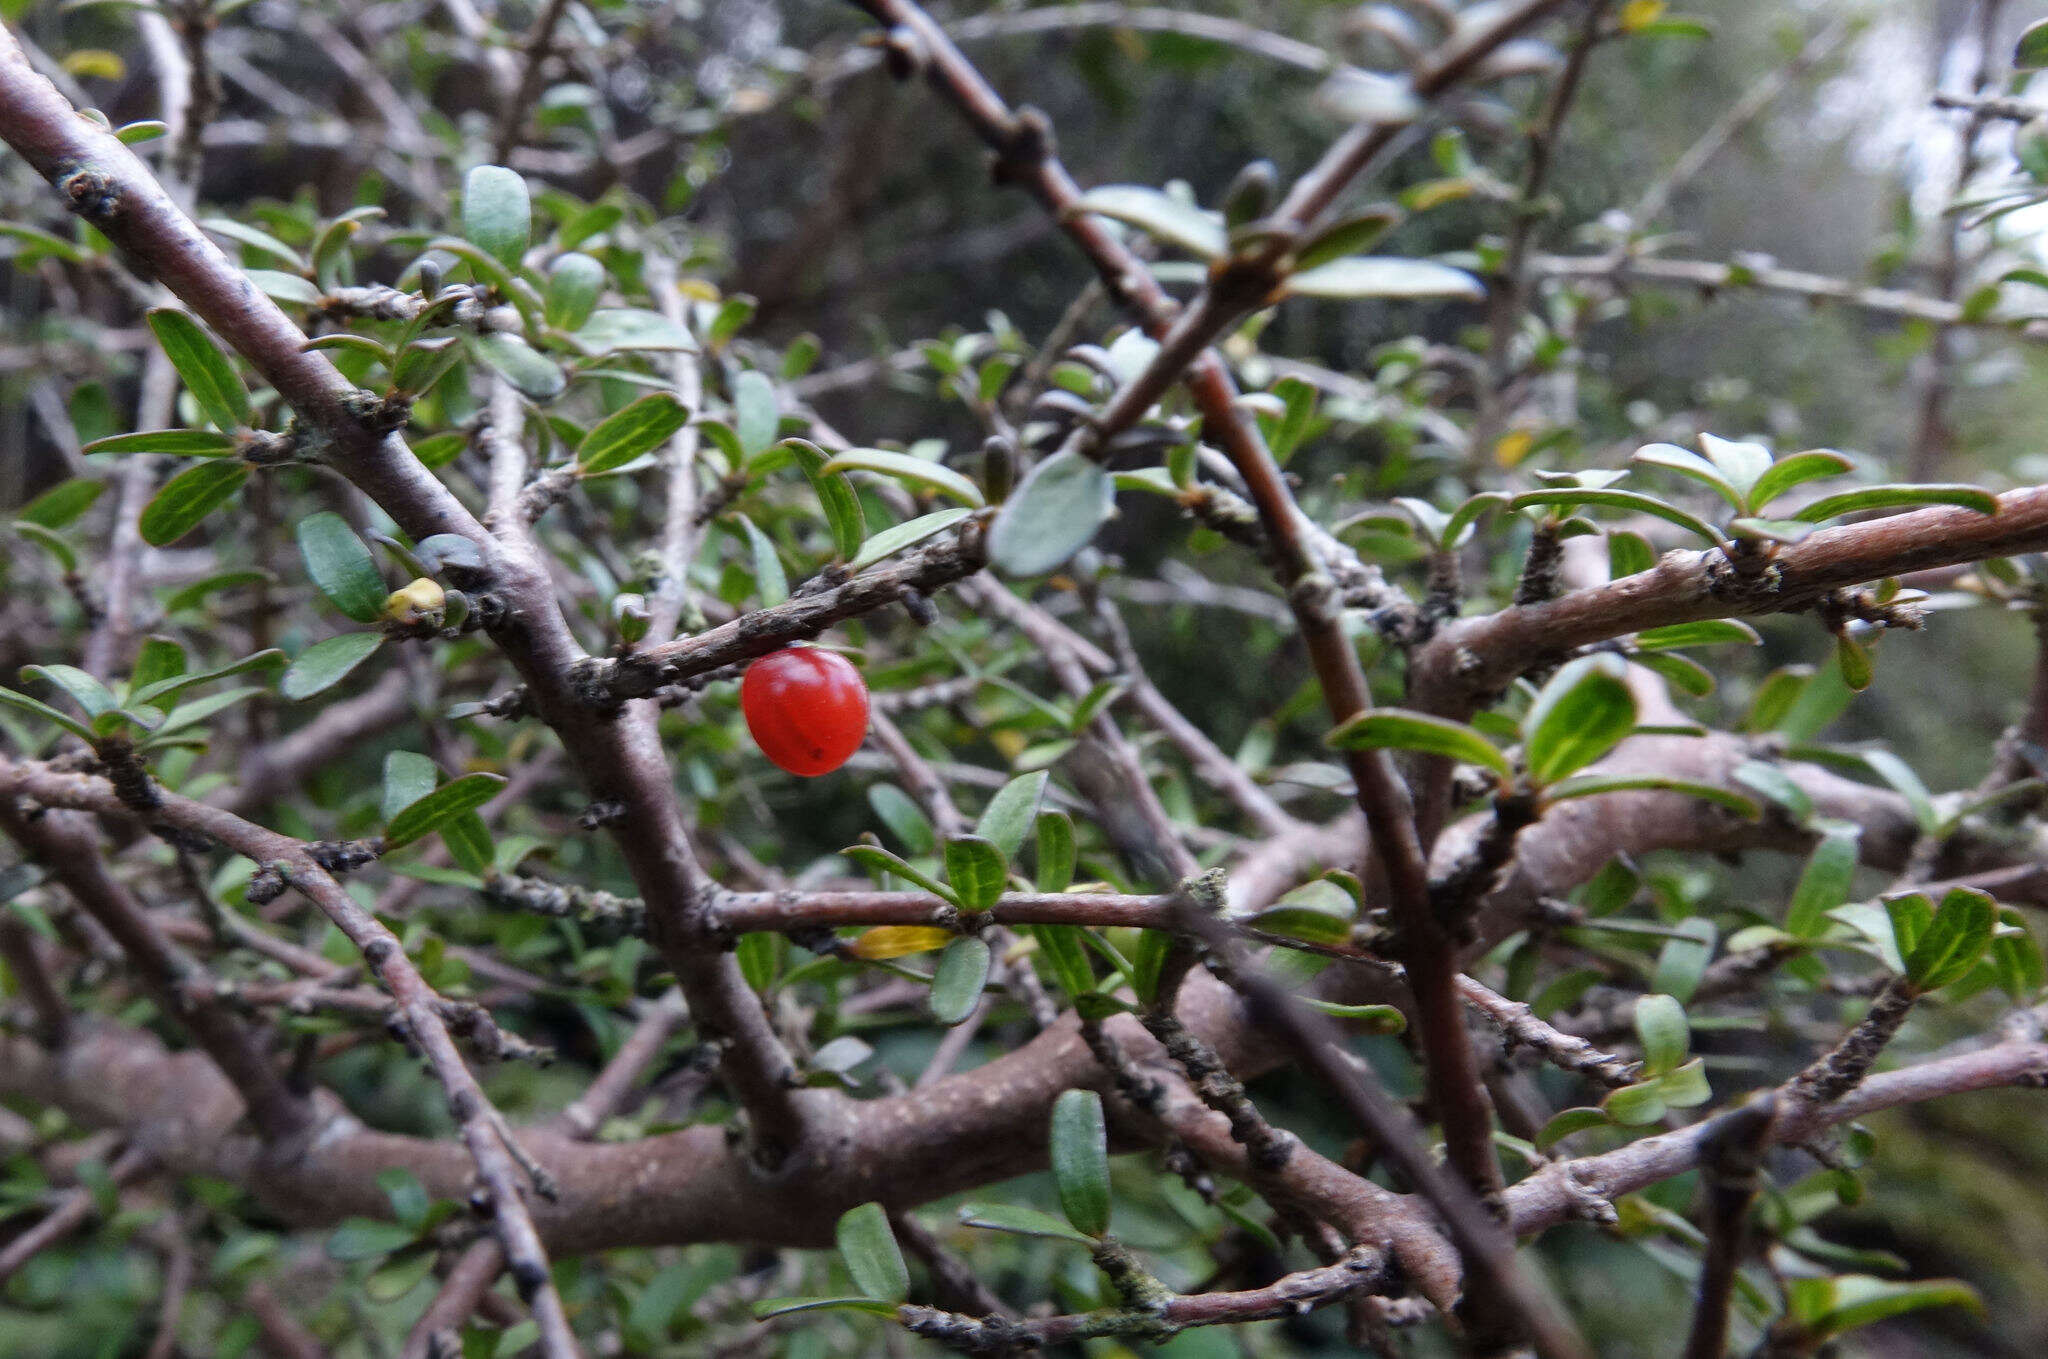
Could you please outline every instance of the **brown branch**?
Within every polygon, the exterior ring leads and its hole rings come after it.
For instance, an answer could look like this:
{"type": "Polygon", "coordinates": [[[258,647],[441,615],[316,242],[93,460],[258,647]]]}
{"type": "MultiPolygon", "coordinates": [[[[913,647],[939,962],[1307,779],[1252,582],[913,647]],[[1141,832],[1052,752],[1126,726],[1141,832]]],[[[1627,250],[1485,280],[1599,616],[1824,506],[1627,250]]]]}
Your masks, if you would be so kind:
{"type": "Polygon", "coordinates": [[[1758,262],[1732,263],[1631,254],[1622,256],[1534,255],[1529,270],[1540,277],[1572,281],[1607,281],[1620,285],[1639,283],[1695,289],[1708,299],[1729,291],[1751,291],[1797,298],[1813,303],[1835,302],[1879,315],[1945,327],[1973,327],[2011,332],[2032,340],[2048,339],[2048,333],[2030,322],[1993,315],[1966,314],[1962,304],[1940,297],[1896,289],[1861,285],[1845,279],[1758,262]]]}
{"type": "Polygon", "coordinates": [[[782,604],[754,611],[697,635],[652,646],[612,661],[589,661],[580,678],[584,694],[599,704],[651,694],[657,689],[751,659],[795,642],[810,640],[837,623],[893,605],[906,589],[928,594],[978,571],[986,563],[980,527],[972,520],[961,531],[835,584],[829,576],[818,579],[815,591],[798,593],[782,604]]]}
{"type": "Polygon", "coordinates": [[[545,0],[534,20],[525,42],[524,60],[517,83],[506,102],[499,124],[496,141],[496,158],[499,164],[507,163],[512,153],[520,145],[528,116],[541,91],[544,67],[553,46],[554,32],[567,9],[568,0],[545,0]]]}
{"type": "Polygon", "coordinates": [[[578,1138],[590,1139],[621,1106],[626,1096],[660,1054],[670,1037],[688,1022],[689,1014],[678,992],[670,991],[643,1006],[640,1018],[630,1034],[587,1087],[558,1115],[554,1126],[578,1138]]]}
{"type": "Polygon", "coordinates": [[[1367,1290],[1386,1288],[1389,1282],[1386,1264],[1377,1251],[1358,1246],[1334,1264],[1296,1272],[1257,1290],[1173,1295],[1139,1306],[1017,1321],[1000,1315],[975,1317],[909,1304],[898,1309],[899,1320],[912,1332],[967,1354],[1003,1354],[1119,1335],[1138,1336],[1156,1343],[1189,1328],[1228,1325],[1300,1314],[1341,1301],[1367,1290]]]}
{"type": "Polygon", "coordinates": [[[505,1253],[495,1240],[480,1240],[466,1249],[447,1273],[435,1295],[407,1335],[400,1359],[432,1359],[437,1342],[452,1336],[476,1311],[483,1297],[505,1270],[505,1253]]]}
{"type": "Polygon", "coordinates": [[[1485,704],[1520,672],[1562,659],[1579,648],[1670,623],[1795,611],[1809,607],[1829,590],[1906,572],[2048,549],[2048,487],[2034,487],[2001,494],[1993,515],[1945,506],[1819,530],[1801,542],[1773,552],[1761,579],[1740,578],[1719,549],[1667,553],[1652,570],[1550,600],[1452,623],[1414,654],[1412,688],[1416,707],[1460,717],[1485,704]]]}
{"type": "Polygon", "coordinates": [[[1706,1242],[1691,1327],[1683,1359],[1724,1359],[1733,1289],[1746,1241],[1749,1209],[1760,1185],[1764,1149],[1768,1146],[1778,1107],[1773,1096],[1767,1094],[1705,1123],[1700,1137],[1706,1242]]]}

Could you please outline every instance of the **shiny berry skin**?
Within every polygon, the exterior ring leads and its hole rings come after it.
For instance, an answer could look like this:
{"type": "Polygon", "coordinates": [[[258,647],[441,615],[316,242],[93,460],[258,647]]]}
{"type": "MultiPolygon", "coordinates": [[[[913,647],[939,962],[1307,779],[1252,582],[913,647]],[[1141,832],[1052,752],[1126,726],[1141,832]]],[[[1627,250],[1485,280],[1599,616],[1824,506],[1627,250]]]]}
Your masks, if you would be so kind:
{"type": "Polygon", "coordinates": [[[868,728],[869,698],[866,683],[854,665],[838,653],[800,645],[761,656],[746,669],[741,686],[742,709],[751,735],[768,759],[784,770],[803,777],[821,776],[839,768],[862,744],[868,728]]]}

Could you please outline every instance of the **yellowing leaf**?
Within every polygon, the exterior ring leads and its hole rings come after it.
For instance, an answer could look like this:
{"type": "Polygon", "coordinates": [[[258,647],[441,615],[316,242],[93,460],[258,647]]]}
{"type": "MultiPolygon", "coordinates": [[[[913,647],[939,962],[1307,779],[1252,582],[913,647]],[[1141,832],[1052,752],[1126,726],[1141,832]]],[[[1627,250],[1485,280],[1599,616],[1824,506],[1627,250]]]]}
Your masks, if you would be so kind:
{"type": "Polygon", "coordinates": [[[63,69],[73,77],[103,79],[113,81],[122,79],[125,75],[125,64],[119,54],[103,49],[79,49],[66,54],[62,60],[63,69]]]}
{"type": "Polygon", "coordinates": [[[934,926],[878,926],[865,932],[851,944],[850,951],[856,957],[871,961],[886,960],[944,948],[957,937],[952,931],[934,926]]]}
{"type": "Polygon", "coordinates": [[[1618,26],[1624,32],[1632,33],[1637,31],[1660,18],[1667,7],[1665,0],[1629,0],[1621,8],[1618,18],[1618,26]]]}
{"type": "Polygon", "coordinates": [[[1503,468],[1511,469],[1517,466],[1528,456],[1534,445],[1535,438],[1532,432],[1523,429],[1509,430],[1499,438],[1494,447],[1494,454],[1497,464],[1503,468]]]}

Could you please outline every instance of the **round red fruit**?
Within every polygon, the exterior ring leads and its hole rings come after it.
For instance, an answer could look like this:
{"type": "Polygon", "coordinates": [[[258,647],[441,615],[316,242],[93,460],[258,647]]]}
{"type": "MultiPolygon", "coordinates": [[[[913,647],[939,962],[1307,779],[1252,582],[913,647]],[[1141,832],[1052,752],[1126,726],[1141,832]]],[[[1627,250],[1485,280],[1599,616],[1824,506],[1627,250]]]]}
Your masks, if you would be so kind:
{"type": "Polygon", "coordinates": [[[751,735],[768,759],[787,772],[812,778],[838,769],[864,741],[869,719],[869,697],[865,682],[854,665],[838,653],[800,645],[765,655],[754,661],[745,672],[741,687],[742,708],[751,735]]]}

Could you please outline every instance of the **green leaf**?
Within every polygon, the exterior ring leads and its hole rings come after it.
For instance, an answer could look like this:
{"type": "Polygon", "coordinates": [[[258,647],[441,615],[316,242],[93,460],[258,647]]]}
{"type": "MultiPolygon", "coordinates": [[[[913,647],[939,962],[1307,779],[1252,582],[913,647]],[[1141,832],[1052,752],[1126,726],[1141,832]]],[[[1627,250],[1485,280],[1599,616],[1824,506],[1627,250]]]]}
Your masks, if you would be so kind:
{"type": "Polygon", "coordinates": [[[601,421],[579,443],[574,457],[583,475],[596,475],[612,470],[662,446],[688,423],[691,414],[672,394],[652,393],[639,398],[601,421]]]}
{"type": "Polygon", "coordinates": [[[2034,21],[2022,32],[2015,45],[2013,60],[2014,67],[2019,70],[2037,70],[2048,66],[2048,19],[2034,21]]]}
{"type": "Polygon", "coordinates": [[[288,668],[280,683],[280,691],[286,698],[296,701],[312,697],[334,686],[378,649],[384,639],[378,632],[345,633],[322,641],[308,648],[288,668]]]}
{"type": "Polygon", "coordinates": [[[988,910],[1001,894],[1007,882],[1007,859],[998,846],[979,836],[960,835],[949,838],[944,845],[944,857],[948,879],[957,894],[958,903],[964,911],[976,912],[988,910]]]}
{"type": "Polygon", "coordinates": [[[828,458],[816,445],[802,439],[787,439],[779,446],[790,449],[819,498],[821,506],[834,537],[838,555],[849,560],[856,556],[866,535],[864,517],[858,497],[844,477],[822,471],[828,458]]]}
{"type": "MultiPolygon", "coordinates": [[[[1904,892],[1883,898],[1884,915],[1890,926],[1893,951],[1898,957],[1886,959],[1888,963],[1895,963],[1898,970],[1904,974],[1907,967],[1906,959],[1914,950],[1931,925],[1934,917],[1934,905],[1924,893],[1904,892]]],[[[1836,918],[1843,918],[1845,912],[1857,909],[1854,905],[1833,910],[1830,914],[1836,918]]]]}
{"type": "Polygon", "coordinates": [[[1816,937],[1826,926],[1826,913],[1846,903],[1858,860],[1860,827],[1853,825],[1842,825],[1829,828],[1816,844],[1795,888],[1785,916],[1784,927],[1791,934],[1804,938],[1816,937]]]}
{"type": "Polygon", "coordinates": [[[1400,220],[1401,214],[1391,206],[1366,207],[1310,237],[1295,252],[1297,269],[1306,271],[1370,248],[1386,235],[1400,220]]]}
{"type": "Polygon", "coordinates": [[[758,1321],[786,1315],[823,1310],[852,1310],[885,1317],[895,1317],[898,1304],[862,1297],[840,1297],[836,1298],[773,1298],[760,1300],[753,1304],[753,1315],[758,1321]]]}
{"type": "Polygon", "coordinates": [[[60,483],[37,496],[15,512],[17,519],[50,530],[58,530],[73,522],[88,510],[105,490],[106,483],[85,478],[73,478],[60,483]]]}
{"type": "MultiPolygon", "coordinates": [[[[1384,1004],[1347,1004],[1328,1001],[1309,996],[1301,997],[1303,1004],[1319,1012],[1360,1025],[1365,1032],[1383,1035],[1395,1035],[1406,1031],[1406,1017],[1398,1007],[1384,1004]]],[[[1163,935],[1161,931],[1147,931],[1147,935],[1163,935]]]]}
{"type": "Polygon", "coordinates": [[[82,451],[87,455],[149,453],[175,456],[216,457],[233,452],[239,443],[235,435],[209,430],[168,429],[129,433],[102,438],[85,445],[82,451]]]}
{"type": "Polygon", "coordinates": [[[50,556],[61,571],[67,574],[77,571],[79,563],[77,553],[63,536],[41,526],[23,521],[15,521],[10,525],[13,531],[39,547],[50,556]]]}
{"type": "Polygon", "coordinates": [[[415,752],[396,750],[387,754],[383,766],[382,814],[387,822],[400,811],[423,798],[433,791],[439,780],[439,768],[431,758],[415,752]]]}
{"type": "Polygon", "coordinates": [[[1649,629],[1636,635],[1636,646],[1642,651],[1665,651],[1700,646],[1727,644],[1760,645],[1762,638],[1753,627],[1734,619],[1710,619],[1649,629]]]}
{"type": "Polygon", "coordinates": [[[1036,820],[1035,884],[1041,892],[1063,892],[1071,885],[1076,865],[1076,848],[1072,820],[1064,811],[1051,810],[1040,812],[1036,820]]]}
{"type": "Polygon", "coordinates": [[[869,787],[867,795],[871,807],[907,850],[914,854],[930,854],[936,847],[936,838],[930,820],[914,800],[895,784],[877,783],[869,787]]]}
{"type": "Polygon", "coordinates": [[[1959,506],[1988,515],[1997,513],[1996,497],[1980,488],[1957,484],[1923,484],[1919,485],[1884,485],[1862,488],[1817,500],[1797,511],[1796,520],[1815,523],[1857,511],[1905,506],[1943,504],[1959,506]]]}
{"type": "Polygon", "coordinates": [[[1956,888],[1947,893],[1924,933],[1910,948],[1900,941],[1908,978],[1920,991],[1933,991],[1960,980],[1973,970],[1989,946],[1997,924],[1996,906],[1990,896],[1976,889],[1956,888]]]}
{"type": "Polygon", "coordinates": [[[964,475],[935,461],[909,454],[877,449],[854,449],[837,455],[821,469],[827,473],[861,471],[876,473],[918,486],[928,487],[974,508],[983,507],[984,499],[979,487],[964,475]]]}
{"type": "Polygon", "coordinates": [[[848,1210],[839,1218],[835,1233],[836,1244],[857,1289],[868,1298],[899,1304],[909,1297],[910,1280],[908,1270],[885,1211],[879,1203],[869,1202],[848,1210]]]}
{"type": "Polygon", "coordinates": [[[1708,918],[1696,916],[1678,922],[1662,949],[1651,979],[1651,988],[1686,1003],[1692,999],[1712,957],[1718,936],[1718,927],[1708,918]]]}
{"type": "Polygon", "coordinates": [[[503,776],[487,773],[471,773],[452,780],[406,806],[390,819],[383,838],[387,852],[416,840],[455,817],[479,807],[493,798],[506,781],[503,776]]]}
{"type": "Polygon", "coordinates": [[[458,337],[453,335],[412,341],[397,357],[392,366],[391,390],[395,395],[416,396],[429,390],[460,362],[465,352],[458,337]]]}
{"type": "Polygon", "coordinates": [[[1090,540],[1114,511],[1114,488],[1109,472],[1073,451],[1061,451],[1035,465],[1000,508],[990,528],[988,543],[991,562],[1010,576],[1025,577],[1045,574],[1062,565],[1090,540]]]}
{"type": "Polygon", "coordinates": [[[173,639],[156,634],[144,639],[128,677],[127,690],[131,695],[165,681],[176,679],[186,673],[187,659],[184,647],[173,639]]]}
{"type": "Polygon", "coordinates": [[[1039,924],[1028,927],[1039,945],[1038,952],[1058,985],[1072,998],[1094,990],[1095,978],[1080,927],[1069,925],[1039,924]]]}
{"type": "Polygon", "coordinates": [[[114,695],[96,678],[84,670],[65,664],[29,665],[20,668],[20,676],[24,681],[40,679],[59,689],[91,717],[97,717],[119,706],[114,695]]]}
{"type": "Polygon", "coordinates": [[[587,254],[571,252],[561,255],[550,266],[544,298],[544,316],[548,325],[562,331],[576,331],[590,319],[605,282],[605,271],[601,263],[587,254]]]}
{"type": "Polygon", "coordinates": [[[1671,1108],[1695,1108],[1712,1100],[1712,1088],[1705,1075],[1704,1058],[1696,1058],[1656,1078],[1655,1082],[1659,1096],[1665,1105],[1671,1108]]]}
{"type": "Polygon", "coordinates": [[[130,696],[131,703],[154,703],[192,687],[255,670],[277,668],[285,663],[284,652],[271,647],[216,668],[202,671],[187,671],[152,682],[137,688],[130,696]]]}
{"type": "Polygon", "coordinates": [[[403,1167],[391,1167],[379,1172],[375,1178],[379,1188],[384,1191],[399,1224],[416,1234],[425,1221],[430,1203],[428,1195],[413,1172],[403,1167]]]}
{"type": "Polygon", "coordinates": [[[1111,1209],[1106,1129],[1100,1096],[1091,1089],[1072,1089],[1062,1092],[1053,1104],[1050,1132],[1050,1161],[1063,1212],[1078,1231],[1097,1239],[1108,1231],[1111,1209]]]}
{"type": "Polygon", "coordinates": [[[1414,300],[1434,299],[1483,300],[1486,295],[1484,284],[1465,271],[1428,260],[1392,257],[1355,256],[1336,260],[1292,274],[1281,284],[1281,295],[1341,300],[1391,299],[1414,300]]]}
{"type": "Polygon", "coordinates": [[[198,607],[212,594],[269,581],[273,578],[267,572],[253,569],[243,569],[217,573],[178,590],[165,600],[163,607],[167,616],[198,607]]]}
{"type": "Polygon", "coordinates": [[[462,208],[463,234],[467,239],[509,267],[517,267],[531,240],[531,208],[527,185],[521,174],[497,165],[478,165],[470,170],[464,180],[462,208]]]}
{"type": "Polygon", "coordinates": [[[856,573],[877,562],[929,538],[968,517],[974,512],[968,508],[955,507],[924,515],[882,530],[866,540],[849,563],[849,569],[856,573]]]}
{"type": "Polygon", "coordinates": [[[1973,1287],[1957,1279],[1891,1281],[1864,1275],[1846,1275],[1824,1278],[1796,1278],[1785,1281],[1789,1311],[1808,1334],[1823,1339],[1916,1310],[1937,1307],[1963,1307],[1981,1314],[1984,1306],[1973,1287]]]}
{"type": "Polygon", "coordinates": [[[1646,1074],[1655,1075],[1674,1069],[1685,1061],[1689,1049],[1690,1031],[1683,1004],[1673,996],[1661,994],[1647,994],[1638,998],[1633,1011],[1633,1020],[1643,1052],[1643,1068],[1646,1074]]]}
{"type": "Polygon", "coordinates": [[[771,607],[788,599],[789,591],[787,577],[774,544],[762,530],[746,515],[736,515],[748,541],[757,594],[763,607],[771,607]]]}
{"type": "Polygon", "coordinates": [[[344,1262],[378,1258],[392,1251],[409,1245],[415,1240],[415,1233],[399,1223],[360,1218],[348,1218],[328,1238],[327,1253],[332,1260],[344,1262]]]}
{"type": "Polygon", "coordinates": [[[1940,818],[1925,783],[1911,767],[1893,751],[1880,748],[1860,752],[1863,763],[1902,796],[1907,802],[1917,825],[1923,834],[1933,835],[1938,832],[1940,818]]]}
{"type": "Polygon", "coordinates": [[[1266,934],[1323,946],[1338,946],[1349,942],[1354,923],[1354,913],[1351,909],[1331,910],[1319,904],[1287,904],[1282,902],[1244,919],[1244,925],[1266,934]]]}
{"type": "Polygon", "coordinates": [[[559,366],[533,349],[524,339],[506,332],[488,331],[470,341],[479,356],[518,391],[536,401],[548,401],[561,394],[568,382],[559,366]]]}
{"type": "Polygon", "coordinates": [[[1617,656],[1596,654],[1566,664],[1541,690],[1524,723],[1526,760],[1531,780],[1542,788],[1604,757],[1635,725],[1636,703],[1623,678],[1625,666],[1617,656]]]}
{"type": "Polygon", "coordinates": [[[176,541],[233,496],[249,477],[249,469],[237,461],[208,461],[186,469],[164,485],[142,511],[138,521],[142,538],[151,546],[162,547],[176,541]]]}
{"type": "Polygon", "coordinates": [[[1107,185],[1085,192],[1067,211],[1104,216],[1134,226],[1159,240],[1205,259],[1214,259],[1224,254],[1228,244],[1220,217],[1145,185],[1107,185]]]}
{"type": "Polygon", "coordinates": [[[301,306],[313,306],[319,303],[323,295],[320,289],[310,280],[300,275],[267,269],[249,268],[242,270],[250,282],[266,296],[284,305],[301,306]]]}
{"type": "Polygon", "coordinates": [[[1504,784],[1514,775],[1505,755],[1480,733],[1465,724],[1427,714],[1398,708],[1380,708],[1358,714],[1325,735],[1325,744],[1338,749],[1367,749],[1390,748],[1412,750],[1486,768],[1495,773],[1504,784]]]}
{"type": "Polygon", "coordinates": [[[1696,697],[1704,697],[1714,692],[1715,684],[1712,674],[1699,664],[1686,657],[1673,652],[1649,652],[1630,656],[1631,661],[1651,671],[1689,695],[1696,697]]]}
{"type": "Polygon", "coordinates": [[[258,686],[242,686],[220,692],[174,707],[157,726],[146,744],[152,744],[185,728],[199,723],[250,698],[268,691],[258,686]]]}
{"type": "Polygon", "coordinates": [[[765,451],[774,443],[780,420],[779,402],[771,380],[760,371],[746,370],[738,375],[733,386],[734,428],[745,457],[751,459],[765,451]]]}
{"type": "Polygon", "coordinates": [[[956,906],[962,903],[954,889],[923,872],[899,856],[873,845],[854,845],[840,851],[842,855],[869,868],[896,875],[956,906]]]}
{"type": "Polygon", "coordinates": [[[90,726],[72,716],[18,691],[0,687],[0,705],[8,706],[54,724],[68,732],[89,742],[95,738],[90,726]]]}
{"type": "Polygon", "coordinates": [[[1868,688],[1874,679],[1872,659],[1867,648],[1846,633],[1836,635],[1835,644],[1837,666],[1844,682],[1852,692],[1860,692],[1868,688]]]}
{"type": "Polygon", "coordinates": [[[1711,461],[1686,449],[1667,443],[1658,443],[1641,447],[1631,458],[1632,462],[1660,467],[1674,471],[1707,485],[1726,500],[1739,514],[1747,509],[1743,492],[1731,483],[1721,468],[1711,461]]]}
{"type": "Polygon", "coordinates": [[[1685,528],[1709,544],[1716,545],[1723,541],[1722,535],[1709,524],[1685,511],[1649,496],[1632,492],[1583,488],[1555,488],[1528,492],[1518,496],[1510,503],[1510,509],[1516,511],[1539,505],[1569,506],[1593,505],[1652,515],[1685,528]]]}
{"type": "Polygon", "coordinates": [[[962,937],[947,946],[936,967],[928,1000],[931,1016],[940,1024],[950,1026],[963,1022],[974,1010],[980,1000],[988,980],[992,959],[990,946],[976,937],[962,937]]]}
{"type": "Polygon", "coordinates": [[[251,423],[249,397],[230,360],[187,312],[171,308],[154,308],[147,313],[148,322],[162,348],[188,390],[211,421],[224,432],[245,428],[251,423]]]}
{"type": "Polygon", "coordinates": [[[1539,1150],[1546,1152],[1563,1139],[1576,1133],[1598,1127],[1612,1126],[1612,1118],[1602,1109],[1582,1106],[1563,1110],[1549,1120],[1536,1136],[1535,1144],[1539,1150]]]}
{"type": "Polygon", "coordinates": [[[1816,450],[1793,454],[1778,461],[1755,482],[1748,495],[1748,509],[1753,513],[1760,513],[1774,500],[1796,485],[1815,479],[1842,474],[1850,470],[1851,463],[1839,454],[1827,451],[1816,450]]]}
{"type": "Polygon", "coordinates": [[[1760,478],[1770,470],[1773,464],[1773,456],[1766,446],[1752,442],[1726,440],[1710,433],[1701,433],[1700,438],[1701,448],[1707,459],[1742,496],[1746,506],[1750,494],[1760,478]]]}
{"type": "Polygon", "coordinates": [[[1668,1107],[1662,1095],[1658,1082],[1654,1080],[1626,1086],[1612,1091],[1603,1099],[1600,1108],[1610,1120],[1625,1127],[1640,1126],[1656,1122],[1663,1117],[1668,1107]]]}
{"type": "Polygon", "coordinates": [[[599,308],[569,337],[580,347],[593,355],[618,351],[693,352],[699,347],[688,332],[661,313],[641,308],[599,308]]]}
{"type": "Polygon", "coordinates": [[[1629,530],[1611,530],[1607,535],[1610,575],[1611,579],[1617,580],[1649,570],[1656,565],[1656,553],[1642,535],[1629,530]]]}
{"type": "Polygon", "coordinates": [[[420,1246],[395,1253],[372,1271],[362,1284],[363,1295],[372,1302],[385,1303],[397,1301],[413,1291],[432,1273],[437,1252],[428,1246],[420,1246]]]}
{"type": "Polygon", "coordinates": [[[1753,821],[1761,812],[1754,800],[1720,785],[1653,775],[1615,775],[1582,774],[1567,778],[1546,788],[1544,794],[1545,800],[1552,803],[1575,798],[1625,791],[1666,791],[1713,802],[1753,821]]]}
{"type": "Polygon", "coordinates": [[[336,513],[323,511],[301,520],[296,531],[298,545],[309,574],[317,588],[338,610],[357,622],[370,623],[381,617],[388,590],[368,549],[347,522],[336,513]]]}
{"type": "Polygon", "coordinates": [[[439,827],[442,838],[456,864],[464,871],[481,878],[494,868],[494,847],[490,833],[481,818],[474,812],[460,814],[439,827]]]}
{"type": "Polygon", "coordinates": [[[1007,859],[1015,859],[1021,850],[1025,836],[1031,831],[1041,797],[1049,778],[1046,772],[1040,771],[1013,778],[995,794],[977,822],[974,834],[994,844],[1007,859]]]}
{"type": "Polygon", "coordinates": [[[1006,1204],[976,1204],[959,1208],[959,1219],[964,1226],[1029,1237],[1064,1240],[1092,1246],[1092,1239],[1076,1232],[1065,1222],[1051,1214],[1020,1205],[1006,1204]]]}

